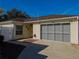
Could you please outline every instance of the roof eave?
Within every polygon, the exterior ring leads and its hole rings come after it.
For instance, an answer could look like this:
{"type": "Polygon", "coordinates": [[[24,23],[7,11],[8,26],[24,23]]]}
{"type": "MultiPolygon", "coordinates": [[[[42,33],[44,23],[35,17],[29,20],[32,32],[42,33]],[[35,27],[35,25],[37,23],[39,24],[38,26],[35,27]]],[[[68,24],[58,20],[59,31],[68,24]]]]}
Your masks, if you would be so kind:
{"type": "Polygon", "coordinates": [[[25,22],[23,23],[37,23],[49,21],[53,21],[66,19],[78,19],[79,17],[78,16],[74,16],[72,17],[68,17],[58,18],[50,19],[46,20],[48,19],[44,20],[46,19],[42,20],[36,20],[25,22]]]}

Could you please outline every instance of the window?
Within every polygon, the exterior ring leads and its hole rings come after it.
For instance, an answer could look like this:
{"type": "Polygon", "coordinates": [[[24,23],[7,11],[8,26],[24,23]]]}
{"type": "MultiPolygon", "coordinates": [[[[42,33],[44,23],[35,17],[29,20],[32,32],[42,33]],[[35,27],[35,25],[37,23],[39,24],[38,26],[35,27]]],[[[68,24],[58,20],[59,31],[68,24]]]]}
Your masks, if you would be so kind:
{"type": "Polygon", "coordinates": [[[23,33],[23,26],[21,25],[16,25],[16,35],[22,35],[23,33]]]}

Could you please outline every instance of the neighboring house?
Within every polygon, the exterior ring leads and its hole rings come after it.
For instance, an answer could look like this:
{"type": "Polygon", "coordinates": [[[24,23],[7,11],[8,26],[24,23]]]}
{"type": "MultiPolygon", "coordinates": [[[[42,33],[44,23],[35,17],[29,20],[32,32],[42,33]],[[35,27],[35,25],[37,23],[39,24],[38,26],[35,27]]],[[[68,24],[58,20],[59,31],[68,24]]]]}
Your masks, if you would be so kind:
{"type": "Polygon", "coordinates": [[[25,38],[29,38],[33,36],[33,39],[47,40],[54,41],[66,42],[74,44],[79,44],[79,36],[78,38],[79,34],[79,16],[74,16],[70,15],[72,16],[69,16],[65,15],[67,16],[63,15],[51,15],[53,16],[48,16],[38,17],[34,20],[26,21],[28,20],[24,21],[8,21],[0,22],[1,29],[0,29],[2,34],[4,35],[5,39],[5,41],[14,39],[25,38]]]}

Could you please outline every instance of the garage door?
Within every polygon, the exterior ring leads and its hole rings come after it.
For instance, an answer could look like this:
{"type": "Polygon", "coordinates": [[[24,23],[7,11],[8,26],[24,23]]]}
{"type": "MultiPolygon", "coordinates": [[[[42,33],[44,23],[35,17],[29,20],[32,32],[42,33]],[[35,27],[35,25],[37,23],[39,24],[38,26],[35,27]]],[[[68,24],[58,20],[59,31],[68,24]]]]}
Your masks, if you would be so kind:
{"type": "Polygon", "coordinates": [[[45,39],[57,41],[70,42],[70,24],[68,23],[64,24],[48,24],[44,25],[46,24],[41,25],[41,39],[45,39]]]}
{"type": "Polygon", "coordinates": [[[1,25],[1,33],[4,37],[4,41],[12,40],[13,36],[13,24],[8,24],[10,25],[1,25]]]}

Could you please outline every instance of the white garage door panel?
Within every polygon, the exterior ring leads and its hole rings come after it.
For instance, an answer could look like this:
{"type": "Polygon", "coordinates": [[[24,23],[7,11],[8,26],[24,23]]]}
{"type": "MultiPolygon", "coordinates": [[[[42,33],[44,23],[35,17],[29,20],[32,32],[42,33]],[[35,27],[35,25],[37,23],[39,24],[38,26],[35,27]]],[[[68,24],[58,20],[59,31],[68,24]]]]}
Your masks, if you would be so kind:
{"type": "Polygon", "coordinates": [[[55,33],[62,33],[62,25],[58,24],[54,25],[55,27],[55,33]]]}
{"type": "Polygon", "coordinates": [[[48,34],[48,39],[50,40],[54,40],[54,34],[48,34]]]}
{"type": "Polygon", "coordinates": [[[62,41],[62,34],[55,34],[55,41],[62,41]]]}
{"type": "Polygon", "coordinates": [[[63,24],[63,33],[64,33],[67,34],[65,33],[70,34],[70,28],[69,24],[63,24]]]}
{"type": "Polygon", "coordinates": [[[13,24],[10,24],[6,25],[2,25],[1,28],[1,33],[4,37],[4,41],[7,41],[12,39],[13,31],[13,24]]]}
{"type": "Polygon", "coordinates": [[[54,25],[49,25],[48,28],[48,33],[54,33],[54,25]]]}
{"type": "Polygon", "coordinates": [[[47,39],[47,34],[42,33],[42,39],[47,39]]]}
{"type": "Polygon", "coordinates": [[[47,33],[47,26],[43,25],[45,26],[42,26],[42,33],[47,33]]]}
{"type": "Polygon", "coordinates": [[[68,23],[64,24],[52,24],[42,25],[41,28],[42,29],[41,32],[41,38],[44,39],[53,40],[57,41],[70,42],[70,24],[68,23]]]}
{"type": "Polygon", "coordinates": [[[70,35],[65,34],[67,35],[65,35],[64,33],[63,38],[64,42],[70,42],[70,41],[69,38],[70,40],[70,35]]]}

